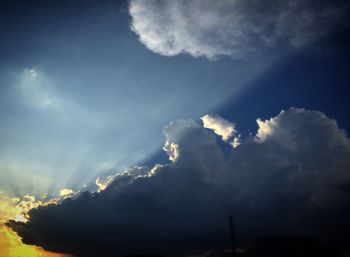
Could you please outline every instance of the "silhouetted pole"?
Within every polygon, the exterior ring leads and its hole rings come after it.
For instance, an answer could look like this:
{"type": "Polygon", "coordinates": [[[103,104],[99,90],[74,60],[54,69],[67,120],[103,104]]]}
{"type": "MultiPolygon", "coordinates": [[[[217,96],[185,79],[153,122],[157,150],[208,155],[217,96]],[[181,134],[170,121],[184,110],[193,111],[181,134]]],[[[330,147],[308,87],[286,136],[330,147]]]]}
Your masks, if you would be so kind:
{"type": "Polygon", "coordinates": [[[233,222],[233,217],[231,216],[229,216],[230,228],[231,239],[232,253],[232,257],[236,257],[236,240],[234,227],[233,222]]]}

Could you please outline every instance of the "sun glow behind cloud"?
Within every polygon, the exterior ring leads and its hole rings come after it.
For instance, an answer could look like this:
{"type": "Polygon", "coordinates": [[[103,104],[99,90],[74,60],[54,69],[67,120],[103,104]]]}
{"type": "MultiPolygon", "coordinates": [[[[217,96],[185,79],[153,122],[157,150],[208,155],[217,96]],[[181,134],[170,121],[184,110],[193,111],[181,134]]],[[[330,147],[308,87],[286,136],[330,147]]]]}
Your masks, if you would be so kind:
{"type": "MultiPolygon", "coordinates": [[[[239,193],[251,200],[254,195],[265,196],[262,191],[252,191],[255,185],[269,176],[264,170],[298,170],[295,176],[289,176],[288,181],[298,178],[300,171],[308,165],[294,157],[300,153],[298,146],[304,147],[302,136],[294,137],[294,124],[300,124],[298,119],[282,124],[277,117],[257,120],[258,130],[256,135],[250,134],[247,139],[237,134],[234,123],[203,114],[218,110],[225,116],[237,117],[245,122],[256,110],[262,118],[281,104],[286,106],[298,99],[297,103],[303,106],[304,96],[308,107],[318,107],[315,101],[306,99],[314,84],[317,96],[325,89],[312,81],[295,99],[293,82],[307,81],[318,68],[304,69],[304,65],[299,65],[300,75],[285,66],[284,59],[290,64],[288,57],[312,45],[313,41],[331,32],[344,13],[343,8],[324,8],[326,0],[319,0],[321,8],[314,8],[314,1],[298,0],[277,1],[274,7],[257,3],[253,0],[221,1],[161,1],[129,0],[129,16],[124,2],[121,12],[110,14],[114,6],[90,8],[90,3],[79,8],[79,15],[64,5],[60,8],[44,6],[20,7],[23,20],[15,18],[9,29],[10,33],[3,43],[3,49],[9,48],[8,57],[4,56],[0,72],[1,89],[0,96],[1,124],[0,133],[0,189],[6,194],[0,194],[0,256],[52,256],[39,248],[22,244],[21,238],[6,226],[8,219],[24,225],[31,225],[36,216],[35,208],[47,205],[59,209],[62,205],[54,205],[62,199],[73,197],[68,202],[79,202],[80,187],[106,196],[123,176],[148,182],[147,175],[169,182],[170,188],[175,185],[174,190],[169,190],[164,182],[158,186],[175,195],[184,188],[194,172],[198,170],[198,178],[206,182],[221,182],[222,175],[215,171],[224,171],[228,165],[244,180],[247,174],[255,175],[239,193]],[[119,172],[132,165],[145,165],[158,158],[154,153],[161,148],[162,139],[158,129],[173,120],[201,117],[202,125],[186,122],[175,122],[165,134],[166,140],[163,149],[169,156],[170,164],[157,164],[145,174],[144,168],[135,166],[125,172],[119,172]],[[183,175],[183,183],[176,185],[177,180],[163,180],[161,175],[164,170],[181,170],[177,167],[191,170],[183,175]],[[266,94],[255,93],[236,103],[244,93],[255,87],[268,84],[281,86],[283,95],[267,86],[263,90],[266,94]],[[221,143],[214,144],[219,137],[234,148],[232,157],[225,163],[228,147],[223,146],[225,158],[221,158],[221,143]],[[183,140],[191,131],[207,140],[183,140]],[[52,26],[59,32],[52,37],[52,26]],[[129,30],[129,25],[141,42],[129,30]]],[[[116,222],[115,215],[126,215],[132,229],[152,209],[147,207],[138,219],[132,219],[133,212],[119,206],[107,202],[106,206],[120,209],[111,212],[112,222],[101,218],[108,226],[95,236],[106,236],[116,222]]],[[[50,216],[46,227],[56,238],[59,229],[73,229],[60,212],[55,212],[62,225],[49,227],[56,222],[50,216]]],[[[318,163],[318,153],[326,152],[329,143],[315,148],[310,163],[318,163]]],[[[97,213],[106,208],[96,208],[90,212],[92,220],[96,221],[97,213]]],[[[72,233],[63,233],[61,238],[75,244],[78,237],[66,240],[72,233]]],[[[168,196],[163,190],[153,191],[155,196],[168,196]]],[[[83,215],[77,215],[76,222],[70,224],[81,224],[83,215]]],[[[303,53],[297,64],[310,58],[303,53]]],[[[324,111],[331,113],[338,105],[329,109],[325,103],[324,111]]],[[[331,85],[342,79],[332,75],[331,85]]],[[[321,176],[315,176],[315,192],[321,176]]],[[[176,215],[187,208],[174,208],[176,215]]],[[[321,170],[336,170],[320,164],[321,170]]],[[[7,13],[18,15],[17,7],[7,13]]],[[[339,155],[338,148],[334,147],[330,152],[339,155]]],[[[161,224],[160,219],[151,213],[157,224],[161,224]]],[[[170,199],[163,210],[169,211],[170,199]]],[[[212,206],[206,212],[202,210],[197,213],[211,213],[212,206]]],[[[153,204],[155,197],[151,199],[143,202],[153,204]]],[[[188,188],[195,189],[197,184],[193,183],[188,188]]],[[[35,243],[51,250],[62,251],[35,243]]],[[[46,218],[42,215],[37,221],[41,222],[46,218]]],[[[22,235],[24,242],[32,242],[22,235]]],[[[319,158],[321,164],[328,158],[319,158]]],[[[293,192],[305,184],[300,183],[293,192]]],[[[316,147],[324,140],[317,140],[316,147]]],[[[74,219],[74,213],[66,212],[74,219]]],[[[209,202],[206,197],[201,203],[209,202]]],[[[236,188],[231,184],[228,190],[236,188]]],[[[84,209],[78,207],[76,213],[84,209]]],[[[43,235],[43,240],[51,238],[43,235]]],[[[238,179],[232,179],[234,185],[238,179]]]]}
{"type": "Polygon", "coordinates": [[[4,224],[9,220],[12,219],[17,221],[26,222],[29,218],[28,214],[29,210],[43,205],[53,204],[57,203],[58,199],[52,199],[46,202],[36,200],[34,196],[28,195],[24,196],[23,199],[15,198],[11,198],[0,192],[0,257],[62,257],[68,255],[59,254],[46,251],[41,248],[36,246],[23,244],[20,237],[4,224]]]}
{"type": "Polygon", "coordinates": [[[61,189],[60,192],[60,196],[64,197],[68,197],[73,195],[76,193],[71,189],[63,188],[65,189],[61,189]]]}
{"type": "MultiPolygon", "coordinates": [[[[193,91],[200,100],[195,102],[184,99],[178,92],[186,89],[186,95],[190,96],[192,92],[186,85],[187,81],[179,81],[174,88],[165,89],[159,86],[154,97],[159,99],[146,108],[138,104],[148,100],[149,96],[138,96],[136,101],[130,102],[125,100],[123,94],[127,94],[124,88],[116,88],[116,98],[120,95],[108,109],[97,109],[90,103],[88,107],[80,96],[71,93],[66,89],[71,85],[55,74],[41,67],[28,67],[27,69],[13,71],[17,78],[9,82],[14,90],[14,94],[21,108],[25,108],[24,118],[18,117],[15,124],[8,122],[4,124],[3,130],[11,131],[11,137],[7,137],[8,142],[3,142],[2,148],[6,148],[7,154],[0,156],[0,172],[6,172],[6,183],[1,184],[3,191],[12,196],[30,193],[38,197],[47,194],[51,196],[61,188],[69,188],[76,191],[84,185],[92,185],[97,178],[128,167],[142,163],[159,150],[159,146],[162,142],[162,137],[153,131],[158,131],[168,122],[179,117],[197,117],[220,105],[228,99],[222,98],[220,93],[213,93],[211,87],[201,87],[202,95],[198,95],[198,90],[193,91]],[[163,101],[169,93],[172,99],[181,99],[173,105],[163,101]],[[209,94],[216,96],[209,101],[205,100],[209,94]],[[160,112],[155,117],[150,109],[160,112]],[[19,189],[15,193],[14,189],[13,184],[19,189]],[[138,140],[134,135],[142,136],[138,140]],[[190,106],[185,108],[181,106],[190,106]]],[[[264,60],[264,65],[258,61],[250,66],[249,75],[238,71],[235,77],[235,87],[223,85],[221,89],[214,92],[224,92],[227,97],[236,96],[256,78],[279,60],[280,56],[273,56],[268,60],[264,60]]],[[[131,78],[123,78],[134,91],[139,90],[139,84],[130,82],[131,78]]],[[[176,146],[172,145],[174,153],[173,160],[177,157],[176,146]]],[[[91,96],[92,102],[101,100],[91,96]]]]}
{"type": "MultiPolygon", "coordinates": [[[[75,197],[70,201],[62,201],[61,205],[50,205],[31,213],[30,223],[10,222],[10,226],[27,240],[51,249],[85,256],[85,252],[92,256],[108,256],[136,249],[141,252],[148,249],[157,249],[164,238],[170,241],[179,236],[176,226],[168,224],[168,213],[175,213],[180,219],[174,218],[175,224],[181,224],[183,236],[190,234],[195,226],[199,239],[213,241],[212,231],[226,231],[216,220],[233,210],[242,209],[238,214],[238,220],[248,216],[250,220],[257,220],[266,226],[255,228],[244,228],[246,224],[242,224],[242,229],[253,234],[271,231],[270,223],[272,219],[278,225],[273,229],[274,233],[279,233],[283,223],[294,232],[310,231],[319,233],[316,228],[321,224],[334,226],[334,220],[324,219],[323,212],[317,213],[320,207],[337,212],[349,201],[333,202],[334,198],[342,194],[343,189],[337,187],[350,179],[348,171],[349,163],[350,141],[345,131],[338,127],[336,121],[317,111],[312,111],[299,108],[291,108],[270,119],[259,120],[257,132],[241,139],[241,145],[233,149],[226,158],[218,139],[220,135],[193,120],[180,120],[170,123],[163,131],[168,145],[176,145],[178,155],[171,163],[155,165],[151,168],[135,166],[104,179],[97,178],[96,183],[100,188],[96,194],[86,193],[75,197]],[[280,206],[272,216],[267,217],[264,213],[272,204],[276,205],[276,195],[280,206]],[[159,234],[146,247],[142,244],[151,233],[159,234]],[[295,219],[286,221],[284,217],[298,208],[295,219]],[[215,230],[199,230],[208,224],[218,224],[215,230]],[[95,227],[104,232],[103,236],[92,229],[85,229],[95,227]],[[203,219],[198,220],[190,218],[202,215],[203,219]],[[258,139],[264,134],[268,135],[262,141],[258,139]],[[215,215],[211,211],[214,205],[217,210],[215,215]],[[124,232],[121,227],[132,227],[124,232]],[[165,235],[161,235],[164,230],[170,231],[165,235]],[[245,206],[247,202],[251,203],[249,208],[245,206]],[[311,214],[317,211],[310,221],[311,214]],[[85,244],[87,236],[89,244],[85,244]],[[113,241],[105,240],[113,237],[113,241]],[[135,220],[141,221],[135,224],[135,220]],[[73,244],[67,245],[67,241],[73,244]]],[[[170,156],[175,155],[171,146],[163,150],[170,156]]],[[[348,212],[339,213],[339,226],[348,212]]],[[[220,124],[234,124],[222,118],[220,124]]],[[[217,240],[222,240],[223,233],[219,232],[217,240]]],[[[33,197],[27,196],[28,201],[35,201],[33,197]]]]}

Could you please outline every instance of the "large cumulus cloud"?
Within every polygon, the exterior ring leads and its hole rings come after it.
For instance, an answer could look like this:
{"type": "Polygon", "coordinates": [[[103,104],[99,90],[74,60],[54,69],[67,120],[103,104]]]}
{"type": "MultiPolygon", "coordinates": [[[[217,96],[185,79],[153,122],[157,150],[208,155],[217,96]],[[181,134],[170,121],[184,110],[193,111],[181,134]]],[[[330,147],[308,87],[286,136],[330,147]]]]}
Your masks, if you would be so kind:
{"type": "Polygon", "coordinates": [[[174,254],[227,245],[228,236],[227,215],[234,214],[236,225],[241,237],[258,234],[276,234],[343,237],[344,233],[350,231],[348,220],[349,211],[350,153],[350,140],[345,131],[339,128],[336,122],[320,112],[291,108],[266,121],[258,120],[259,129],[256,134],[243,139],[240,146],[234,148],[227,159],[216,140],[222,140],[212,132],[191,120],[182,120],[171,123],[164,131],[168,147],[164,149],[171,154],[176,146],[176,155],[170,164],[156,165],[152,168],[140,167],[131,168],[115,176],[104,190],[94,194],[84,193],[73,199],[66,199],[59,205],[40,207],[31,211],[29,223],[13,222],[8,223],[23,239],[25,243],[38,245],[52,251],[66,252],[81,256],[103,256],[116,255],[130,252],[174,254]]]}
{"type": "Polygon", "coordinates": [[[174,1],[170,0],[130,0],[129,12],[132,18],[131,25],[132,30],[138,34],[140,40],[146,47],[155,52],[164,55],[171,56],[183,53],[187,53],[195,57],[204,56],[212,59],[218,56],[223,55],[238,59],[264,48],[274,46],[280,43],[298,47],[310,42],[316,39],[327,35],[338,27],[343,25],[348,6],[345,1],[313,0],[269,0],[265,1],[253,0],[193,0],[189,1],[183,0],[174,1]]]}

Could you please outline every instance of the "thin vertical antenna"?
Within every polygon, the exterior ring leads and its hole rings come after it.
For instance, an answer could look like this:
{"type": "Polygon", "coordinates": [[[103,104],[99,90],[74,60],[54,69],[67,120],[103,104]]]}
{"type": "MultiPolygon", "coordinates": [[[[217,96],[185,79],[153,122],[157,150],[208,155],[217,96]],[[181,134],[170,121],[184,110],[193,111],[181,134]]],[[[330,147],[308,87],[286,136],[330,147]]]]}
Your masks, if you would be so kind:
{"type": "Polygon", "coordinates": [[[234,227],[233,222],[233,217],[231,216],[229,216],[230,227],[231,239],[232,253],[232,257],[236,257],[236,240],[234,227]]]}

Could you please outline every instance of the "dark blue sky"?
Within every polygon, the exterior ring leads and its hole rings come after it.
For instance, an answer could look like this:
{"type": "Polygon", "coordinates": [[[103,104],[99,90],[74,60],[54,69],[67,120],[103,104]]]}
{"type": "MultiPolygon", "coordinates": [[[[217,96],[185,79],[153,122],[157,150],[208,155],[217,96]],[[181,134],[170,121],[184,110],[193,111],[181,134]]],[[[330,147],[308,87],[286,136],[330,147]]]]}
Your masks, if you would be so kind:
{"type": "Polygon", "coordinates": [[[220,108],[216,111],[232,120],[237,120],[237,125],[245,130],[254,128],[254,117],[265,119],[272,117],[277,114],[279,110],[286,109],[292,106],[318,110],[323,112],[330,117],[336,120],[341,128],[346,129],[349,134],[350,128],[350,120],[348,115],[350,108],[350,104],[348,100],[349,94],[350,65],[349,56],[349,35],[345,35],[335,36],[332,40],[326,41],[292,53],[273,67],[263,74],[253,84],[250,91],[245,92],[233,105],[229,100],[220,108]]]}

